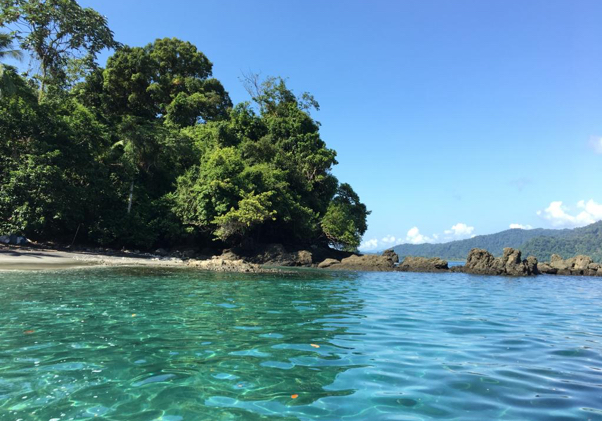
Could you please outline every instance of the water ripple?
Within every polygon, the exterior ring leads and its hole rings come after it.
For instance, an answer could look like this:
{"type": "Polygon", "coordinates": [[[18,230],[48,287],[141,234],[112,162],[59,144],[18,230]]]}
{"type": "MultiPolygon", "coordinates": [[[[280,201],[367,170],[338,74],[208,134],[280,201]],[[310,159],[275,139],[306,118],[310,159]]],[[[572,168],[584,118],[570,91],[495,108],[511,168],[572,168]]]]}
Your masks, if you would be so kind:
{"type": "Polygon", "coordinates": [[[76,420],[89,418],[111,420],[403,420],[453,419],[458,420],[602,420],[602,283],[599,278],[547,277],[519,279],[446,274],[370,273],[347,274],[306,271],[284,275],[213,274],[187,270],[106,268],[68,271],[0,274],[0,397],[0,420],[76,420]]]}

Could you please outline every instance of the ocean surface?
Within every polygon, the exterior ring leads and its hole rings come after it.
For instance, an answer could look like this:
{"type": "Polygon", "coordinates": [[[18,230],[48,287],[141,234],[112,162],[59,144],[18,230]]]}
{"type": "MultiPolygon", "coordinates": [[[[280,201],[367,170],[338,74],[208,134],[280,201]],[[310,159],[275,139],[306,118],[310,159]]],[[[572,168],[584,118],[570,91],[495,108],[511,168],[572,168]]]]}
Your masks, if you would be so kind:
{"type": "Polygon", "coordinates": [[[184,269],[102,268],[45,272],[0,272],[0,420],[71,420],[333,420],[602,420],[602,278],[541,276],[529,279],[472,276],[463,274],[339,273],[307,270],[285,275],[252,275],[208,273],[184,269]]]}

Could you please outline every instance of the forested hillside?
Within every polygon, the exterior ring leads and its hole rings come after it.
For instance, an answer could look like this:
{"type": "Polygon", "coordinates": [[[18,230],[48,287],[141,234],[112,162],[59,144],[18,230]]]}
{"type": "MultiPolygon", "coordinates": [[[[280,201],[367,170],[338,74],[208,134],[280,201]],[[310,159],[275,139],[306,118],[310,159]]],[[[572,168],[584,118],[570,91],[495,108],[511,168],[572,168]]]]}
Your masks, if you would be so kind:
{"type": "Polygon", "coordinates": [[[531,229],[533,230],[514,229],[510,229],[495,234],[475,236],[474,238],[443,243],[432,244],[428,243],[416,245],[410,244],[402,244],[394,247],[394,250],[401,256],[410,256],[439,257],[450,260],[464,260],[472,248],[481,248],[487,250],[496,256],[502,256],[503,248],[507,247],[520,248],[528,240],[538,237],[544,238],[549,237],[560,237],[568,234],[570,230],[531,229]]]}
{"type": "Polygon", "coordinates": [[[280,77],[245,77],[250,101],[233,105],[225,87],[212,75],[212,62],[192,43],[173,38],[157,39],[142,47],[121,45],[115,38],[104,17],[92,9],[80,7],[75,0],[50,0],[44,1],[0,0],[0,229],[0,234],[19,233],[32,239],[144,248],[185,244],[231,246],[247,241],[329,245],[354,251],[366,229],[367,210],[349,184],[340,182],[330,173],[336,162],[336,152],[328,147],[320,135],[320,125],[310,114],[320,107],[310,93],[295,94],[280,77]],[[35,63],[34,69],[23,75],[6,61],[28,57],[35,63]],[[98,53],[106,48],[112,52],[104,68],[95,60],[98,53]]]}
{"type": "Polygon", "coordinates": [[[580,254],[589,256],[596,262],[602,263],[602,220],[593,224],[584,227],[571,230],[561,237],[540,237],[531,239],[521,246],[524,255],[533,255],[540,260],[549,261],[552,254],[557,254],[564,258],[569,258],[580,254]]]}
{"type": "Polygon", "coordinates": [[[580,254],[587,255],[598,262],[602,262],[602,220],[595,223],[581,228],[557,230],[543,229],[524,230],[520,229],[512,229],[493,234],[479,236],[469,239],[436,244],[422,244],[416,245],[404,244],[393,247],[400,256],[439,257],[450,260],[464,260],[472,248],[481,248],[489,251],[496,256],[501,256],[504,247],[511,247],[521,249],[523,256],[533,255],[541,261],[549,261],[552,254],[557,254],[566,259],[580,254]]]}

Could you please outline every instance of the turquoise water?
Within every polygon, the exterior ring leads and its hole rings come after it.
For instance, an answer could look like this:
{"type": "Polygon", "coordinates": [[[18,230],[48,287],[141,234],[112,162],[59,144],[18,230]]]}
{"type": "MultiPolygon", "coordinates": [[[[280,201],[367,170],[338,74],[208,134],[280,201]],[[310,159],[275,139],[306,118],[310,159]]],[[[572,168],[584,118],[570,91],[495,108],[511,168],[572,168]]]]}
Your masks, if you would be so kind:
{"type": "Polygon", "coordinates": [[[225,420],[602,420],[602,278],[538,277],[534,279],[479,277],[460,274],[354,273],[343,274],[306,271],[289,275],[250,275],[205,273],[181,269],[142,269],[104,268],[47,272],[0,272],[0,420],[17,420],[225,420]]]}

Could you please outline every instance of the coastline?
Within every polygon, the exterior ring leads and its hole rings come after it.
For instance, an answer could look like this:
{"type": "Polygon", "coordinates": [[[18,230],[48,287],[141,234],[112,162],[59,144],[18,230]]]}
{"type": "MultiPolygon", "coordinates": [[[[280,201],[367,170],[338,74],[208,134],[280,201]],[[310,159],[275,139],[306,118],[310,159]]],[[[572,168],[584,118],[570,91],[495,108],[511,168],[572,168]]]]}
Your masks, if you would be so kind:
{"type": "Polygon", "coordinates": [[[170,257],[165,258],[149,255],[127,255],[126,253],[112,252],[103,253],[99,252],[66,251],[49,248],[17,247],[2,246],[0,250],[0,271],[22,270],[42,270],[65,269],[104,266],[160,266],[165,267],[186,266],[186,262],[181,259],[170,257]]]}
{"type": "Polygon", "coordinates": [[[539,262],[532,255],[523,260],[520,250],[505,247],[503,256],[497,258],[483,249],[472,249],[463,265],[449,265],[448,261],[438,258],[430,258],[407,256],[401,261],[396,253],[391,249],[387,250],[381,255],[364,255],[352,254],[339,260],[334,258],[336,251],[327,252],[316,249],[311,252],[307,250],[294,250],[288,251],[280,244],[259,246],[253,253],[249,250],[242,254],[233,249],[223,250],[221,254],[212,256],[179,252],[157,254],[105,249],[83,249],[74,250],[53,248],[46,245],[22,246],[12,246],[0,245],[0,271],[28,271],[102,267],[176,267],[218,272],[249,273],[281,273],[291,267],[303,267],[330,271],[335,270],[369,272],[440,272],[506,276],[566,275],[581,276],[602,276],[602,265],[594,262],[587,256],[580,255],[569,259],[563,259],[559,256],[553,254],[551,262],[539,262]]]}

